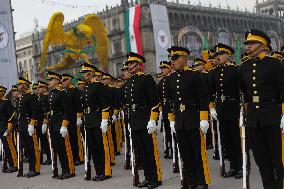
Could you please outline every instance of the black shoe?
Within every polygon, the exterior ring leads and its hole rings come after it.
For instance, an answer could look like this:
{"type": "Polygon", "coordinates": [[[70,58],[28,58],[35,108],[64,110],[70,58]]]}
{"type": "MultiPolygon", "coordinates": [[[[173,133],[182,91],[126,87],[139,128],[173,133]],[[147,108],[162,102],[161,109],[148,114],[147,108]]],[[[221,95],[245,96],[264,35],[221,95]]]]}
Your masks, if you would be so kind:
{"type": "Polygon", "coordinates": [[[94,177],[91,179],[94,181],[100,182],[98,181],[103,181],[107,179],[109,179],[104,175],[98,175],[94,177]]]}
{"type": "Polygon", "coordinates": [[[17,176],[18,177],[23,177],[23,172],[22,171],[18,171],[17,176]]]}
{"type": "Polygon", "coordinates": [[[223,174],[225,175],[222,177],[227,178],[234,177],[236,175],[237,171],[233,169],[229,170],[229,172],[223,174]]]}
{"type": "Polygon", "coordinates": [[[8,168],[7,172],[10,173],[18,172],[16,171],[19,170],[15,167],[12,167],[8,168]]]}
{"type": "Polygon", "coordinates": [[[59,175],[57,174],[53,174],[52,177],[54,179],[59,177],[59,175]]]}
{"type": "Polygon", "coordinates": [[[2,173],[9,173],[8,170],[8,168],[4,169],[2,169],[2,173]]]}
{"type": "Polygon", "coordinates": [[[91,177],[89,175],[88,177],[84,177],[85,182],[86,181],[90,181],[91,179],[91,177]]]}
{"type": "Polygon", "coordinates": [[[62,180],[62,179],[66,173],[62,173],[62,174],[55,178],[61,180],[62,180]]]}
{"type": "Polygon", "coordinates": [[[200,185],[197,187],[195,188],[198,189],[208,189],[208,185],[207,184],[205,185],[200,185]]]}
{"type": "Polygon", "coordinates": [[[151,183],[149,181],[145,180],[143,182],[138,184],[138,188],[149,187],[147,186],[151,183]]]}
{"type": "Polygon", "coordinates": [[[61,180],[63,180],[68,179],[72,177],[69,173],[64,174],[61,178],[61,180]]]}
{"type": "Polygon", "coordinates": [[[80,164],[80,162],[76,160],[74,163],[75,166],[79,166],[80,164]]]}
{"type": "Polygon", "coordinates": [[[244,171],[241,170],[237,171],[237,172],[235,176],[235,179],[239,179],[243,178],[243,172],[244,171]]]}
{"type": "Polygon", "coordinates": [[[155,181],[156,182],[150,182],[147,187],[149,188],[147,189],[152,189],[156,188],[161,185],[162,185],[162,183],[160,180],[159,182],[155,181]]]}
{"type": "Polygon", "coordinates": [[[29,172],[23,176],[29,178],[34,177],[38,175],[36,172],[32,171],[29,172]]]}

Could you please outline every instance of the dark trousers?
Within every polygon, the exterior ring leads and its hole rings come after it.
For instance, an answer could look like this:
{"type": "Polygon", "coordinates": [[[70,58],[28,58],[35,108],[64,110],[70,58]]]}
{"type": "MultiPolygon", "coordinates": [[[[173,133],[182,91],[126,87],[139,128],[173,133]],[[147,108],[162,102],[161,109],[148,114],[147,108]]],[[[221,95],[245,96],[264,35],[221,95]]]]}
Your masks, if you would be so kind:
{"type": "Polygon", "coordinates": [[[147,180],[151,182],[155,182],[158,180],[157,175],[157,168],[155,159],[154,154],[154,149],[152,135],[148,134],[147,130],[145,129],[146,130],[132,131],[133,137],[132,135],[134,142],[135,140],[135,146],[137,146],[139,153],[139,158],[141,158],[141,161],[144,172],[145,180],[147,180]]]}
{"type": "Polygon", "coordinates": [[[96,128],[86,128],[86,140],[89,153],[90,153],[93,160],[94,166],[96,171],[96,175],[105,175],[105,155],[103,141],[101,129],[98,127],[94,127],[96,128]]]}
{"type": "Polygon", "coordinates": [[[116,122],[114,122],[110,124],[111,128],[112,137],[114,149],[114,152],[118,152],[117,149],[117,145],[119,145],[117,142],[117,136],[118,138],[115,126],[116,122]]]}
{"type": "Polygon", "coordinates": [[[171,153],[171,155],[173,155],[172,152],[173,152],[172,147],[172,136],[171,132],[170,123],[167,117],[167,115],[163,115],[162,123],[165,134],[165,136],[164,140],[166,149],[165,150],[165,154],[167,154],[171,153]]]}
{"type": "Polygon", "coordinates": [[[208,165],[206,151],[205,146],[205,142],[204,140],[202,144],[201,138],[201,134],[199,129],[195,129],[191,130],[178,130],[176,133],[179,148],[182,162],[183,162],[183,166],[184,178],[190,185],[195,185],[193,186],[200,185],[209,184],[210,180],[210,174],[208,169],[208,165]]]}
{"type": "Polygon", "coordinates": [[[77,128],[76,121],[71,121],[68,127],[68,131],[70,138],[70,142],[72,151],[73,159],[74,163],[76,161],[80,161],[79,155],[78,140],[77,128]]]}
{"type": "Polygon", "coordinates": [[[65,174],[63,173],[75,174],[74,169],[73,159],[68,134],[64,139],[62,136],[59,131],[57,132],[53,132],[51,135],[51,139],[53,143],[55,150],[54,150],[57,154],[59,158],[60,166],[61,164],[62,173],[65,174]]]}
{"type": "Polygon", "coordinates": [[[48,140],[47,133],[43,134],[41,134],[43,133],[39,131],[38,134],[40,139],[41,153],[41,163],[43,159],[43,154],[46,154],[47,158],[47,160],[51,160],[51,156],[48,140]]]}
{"type": "Polygon", "coordinates": [[[242,159],[241,140],[239,124],[238,120],[221,120],[223,119],[219,120],[219,121],[221,133],[221,139],[223,147],[225,148],[228,156],[228,159],[230,163],[230,169],[234,169],[234,170],[238,171],[242,169],[242,159]]]}
{"type": "Polygon", "coordinates": [[[33,139],[34,138],[27,133],[29,132],[21,132],[20,135],[20,139],[21,143],[19,144],[23,145],[19,148],[24,148],[24,152],[29,158],[29,171],[31,171],[36,172],[35,168],[36,164],[36,154],[35,145],[33,139]]]}
{"type": "MultiPolygon", "coordinates": [[[[3,162],[6,158],[10,167],[16,167],[17,169],[17,155],[16,148],[11,135],[5,136],[2,135],[5,133],[0,133],[0,138],[2,142],[3,146],[3,147],[5,158],[3,157],[2,156],[3,160],[2,160],[3,162]]],[[[8,168],[4,166],[4,164],[3,163],[3,169],[4,169],[8,168]]]]}
{"type": "Polygon", "coordinates": [[[279,125],[274,125],[267,127],[260,127],[254,128],[248,127],[248,135],[250,142],[251,148],[253,152],[255,160],[259,168],[260,173],[262,180],[264,189],[283,189],[283,173],[282,150],[282,146],[281,131],[279,125]]]}

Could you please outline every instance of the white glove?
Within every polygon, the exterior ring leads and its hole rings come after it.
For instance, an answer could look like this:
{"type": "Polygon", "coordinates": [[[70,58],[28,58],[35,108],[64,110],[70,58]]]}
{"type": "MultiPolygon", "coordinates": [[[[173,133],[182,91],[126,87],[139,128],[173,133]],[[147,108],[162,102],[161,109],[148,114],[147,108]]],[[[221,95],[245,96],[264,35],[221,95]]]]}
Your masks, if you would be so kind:
{"type": "Polygon", "coordinates": [[[284,132],[284,115],[282,115],[280,128],[281,128],[283,134],[284,132]]]}
{"type": "Polygon", "coordinates": [[[77,124],[76,122],[77,127],[81,127],[82,123],[82,118],[77,118],[77,124]]]}
{"type": "Polygon", "coordinates": [[[242,129],[244,126],[244,118],[243,113],[241,110],[240,112],[239,125],[242,129]]]}
{"type": "Polygon", "coordinates": [[[131,128],[129,123],[128,126],[128,131],[131,132],[131,128]]]}
{"type": "Polygon", "coordinates": [[[61,126],[60,133],[64,139],[67,135],[68,133],[67,127],[63,126],[61,126]]]}
{"type": "Polygon", "coordinates": [[[206,134],[209,127],[209,124],[207,120],[201,120],[200,123],[200,128],[204,135],[205,134],[206,134]]]}
{"type": "Polygon", "coordinates": [[[3,135],[5,138],[8,134],[8,133],[7,130],[3,135]]]}
{"type": "Polygon", "coordinates": [[[210,115],[211,115],[213,119],[217,120],[217,113],[215,108],[211,108],[210,111],[210,115]]]}
{"type": "Polygon", "coordinates": [[[112,120],[113,124],[117,119],[117,115],[114,115],[113,113],[112,120]]]}
{"type": "Polygon", "coordinates": [[[42,134],[45,134],[47,130],[47,124],[43,124],[42,127],[42,134]]]}
{"type": "Polygon", "coordinates": [[[32,125],[28,125],[28,132],[31,137],[34,133],[34,126],[32,125]]]}
{"type": "Polygon", "coordinates": [[[173,133],[176,133],[175,126],[175,121],[170,121],[170,127],[173,133]]]}
{"type": "Polygon", "coordinates": [[[108,124],[108,120],[106,119],[102,119],[100,129],[101,127],[102,132],[105,133],[107,132],[108,124]]]}
{"type": "Polygon", "coordinates": [[[157,127],[156,125],[156,121],[152,120],[151,119],[148,123],[147,127],[149,135],[150,134],[151,134],[155,132],[157,127]]]}

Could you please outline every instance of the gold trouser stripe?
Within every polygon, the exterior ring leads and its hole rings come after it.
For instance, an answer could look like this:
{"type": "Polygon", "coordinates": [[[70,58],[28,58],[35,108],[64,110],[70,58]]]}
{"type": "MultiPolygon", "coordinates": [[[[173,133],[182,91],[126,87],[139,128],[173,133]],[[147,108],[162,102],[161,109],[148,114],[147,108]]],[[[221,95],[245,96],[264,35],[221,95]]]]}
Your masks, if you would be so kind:
{"type": "Polygon", "coordinates": [[[13,132],[14,136],[13,134],[14,140],[14,144],[17,144],[17,134],[14,130],[13,132]]]}
{"type": "Polygon", "coordinates": [[[282,133],[282,162],[284,166],[284,133],[282,133]]]}
{"type": "Polygon", "coordinates": [[[32,135],[34,147],[36,161],[35,162],[35,169],[38,174],[40,171],[40,154],[38,140],[36,132],[36,130],[35,130],[33,135],[32,135]]]}
{"type": "Polygon", "coordinates": [[[119,128],[120,138],[119,136],[120,142],[120,152],[121,150],[121,145],[123,142],[123,136],[122,123],[120,119],[119,124],[119,128]]]}
{"type": "Polygon", "coordinates": [[[120,147],[119,149],[120,143],[119,136],[120,138],[119,133],[118,126],[119,122],[117,119],[114,123],[115,128],[115,132],[116,138],[115,137],[116,141],[116,145],[117,143],[116,147],[116,149],[117,147],[116,152],[120,152],[120,147]]]}
{"type": "Polygon", "coordinates": [[[17,167],[17,155],[15,147],[12,141],[12,139],[11,135],[8,135],[6,138],[8,145],[10,151],[13,164],[13,167],[17,167]]]}
{"type": "Polygon", "coordinates": [[[158,148],[157,138],[156,137],[156,133],[153,133],[152,135],[154,151],[154,155],[157,169],[157,173],[158,181],[162,181],[163,177],[162,172],[160,158],[158,148]]]}
{"type": "Polygon", "coordinates": [[[202,160],[204,175],[206,184],[210,184],[211,182],[211,175],[208,164],[208,156],[206,148],[206,142],[203,134],[201,130],[200,132],[201,152],[202,160]]]}
{"type": "Polygon", "coordinates": [[[79,158],[81,162],[84,161],[84,151],[82,142],[81,133],[80,127],[77,127],[77,134],[78,140],[78,144],[79,158]]]}
{"type": "Polygon", "coordinates": [[[105,159],[104,157],[105,161],[105,175],[107,176],[111,176],[111,172],[110,159],[110,154],[109,145],[107,137],[108,136],[104,133],[102,133],[102,134],[104,149],[105,157],[104,155],[105,159]]]}
{"type": "Polygon", "coordinates": [[[68,162],[70,174],[75,174],[75,169],[74,165],[72,152],[70,143],[69,138],[69,136],[68,133],[64,139],[65,141],[65,147],[68,160],[68,162]]]}
{"type": "Polygon", "coordinates": [[[107,136],[109,147],[111,162],[111,163],[115,163],[114,150],[113,140],[111,130],[111,124],[108,128],[107,132],[107,136]]]}

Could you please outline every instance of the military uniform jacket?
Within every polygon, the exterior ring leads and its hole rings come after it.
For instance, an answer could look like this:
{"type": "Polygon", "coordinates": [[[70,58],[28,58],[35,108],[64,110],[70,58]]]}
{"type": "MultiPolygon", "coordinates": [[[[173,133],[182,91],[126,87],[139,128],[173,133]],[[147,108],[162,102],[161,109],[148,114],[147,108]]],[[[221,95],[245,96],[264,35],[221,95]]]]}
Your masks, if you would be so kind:
{"type": "Polygon", "coordinates": [[[264,127],[274,125],[280,125],[280,122],[282,113],[281,109],[281,105],[284,101],[284,70],[283,66],[279,60],[275,58],[267,56],[262,57],[258,57],[253,60],[248,61],[242,64],[239,69],[240,85],[241,90],[244,95],[244,102],[247,103],[247,127],[255,127],[259,124],[260,127],[264,127]]]}
{"type": "Polygon", "coordinates": [[[186,65],[186,67],[180,70],[173,73],[167,77],[166,86],[167,94],[167,98],[173,102],[173,112],[175,116],[175,130],[188,130],[195,129],[200,127],[200,111],[208,111],[208,92],[205,81],[202,77],[201,73],[195,70],[189,69],[186,65]]]}
{"type": "Polygon", "coordinates": [[[14,113],[14,109],[12,104],[11,101],[10,101],[6,99],[0,99],[0,135],[2,135],[7,129],[9,121],[11,124],[13,121],[14,113]]]}
{"type": "Polygon", "coordinates": [[[159,98],[160,104],[162,107],[163,119],[168,119],[167,114],[172,111],[171,110],[172,102],[170,102],[166,95],[166,77],[164,77],[164,78],[160,80],[157,86],[158,86],[159,98]]]}
{"type": "Polygon", "coordinates": [[[216,106],[216,110],[218,115],[218,119],[229,120],[234,120],[239,118],[240,112],[240,95],[239,91],[238,70],[238,66],[237,66],[232,63],[225,63],[227,64],[220,65],[214,69],[212,71],[210,75],[210,102],[215,102],[216,106]]]}
{"type": "Polygon", "coordinates": [[[147,129],[147,124],[150,119],[151,111],[155,112],[159,112],[159,104],[158,91],[156,83],[151,75],[139,72],[130,77],[125,83],[123,87],[123,102],[125,103],[129,113],[129,119],[130,126],[132,131],[136,131],[143,130],[147,129]]]}
{"type": "Polygon", "coordinates": [[[73,123],[76,123],[77,117],[77,113],[82,113],[83,111],[82,107],[81,102],[80,92],[79,89],[73,86],[72,86],[68,89],[66,89],[62,91],[66,92],[70,103],[71,117],[70,121],[73,123]]]}
{"type": "Polygon", "coordinates": [[[18,128],[19,132],[28,132],[28,124],[32,121],[30,120],[34,120],[36,121],[38,119],[39,113],[41,110],[41,108],[38,102],[37,96],[35,94],[28,92],[30,93],[23,94],[19,99],[18,107],[16,108],[18,112],[17,111],[18,117],[18,128]]]}
{"type": "Polygon", "coordinates": [[[83,91],[83,101],[84,107],[85,123],[85,127],[87,128],[91,128],[100,127],[102,118],[102,112],[107,111],[109,111],[110,107],[111,99],[108,88],[100,82],[95,82],[95,81],[87,84],[83,91]]]}
{"type": "Polygon", "coordinates": [[[70,120],[72,116],[72,112],[70,106],[71,102],[70,102],[68,97],[66,93],[61,90],[57,89],[54,89],[49,92],[48,98],[49,110],[50,110],[49,115],[49,121],[52,133],[53,132],[59,132],[60,129],[62,125],[63,120],[65,120],[70,121],[70,120]]]}
{"type": "Polygon", "coordinates": [[[48,95],[46,94],[42,94],[38,96],[38,100],[41,110],[39,113],[38,120],[38,124],[36,124],[40,127],[42,126],[44,119],[48,119],[48,111],[49,113],[48,106],[48,95]]]}

